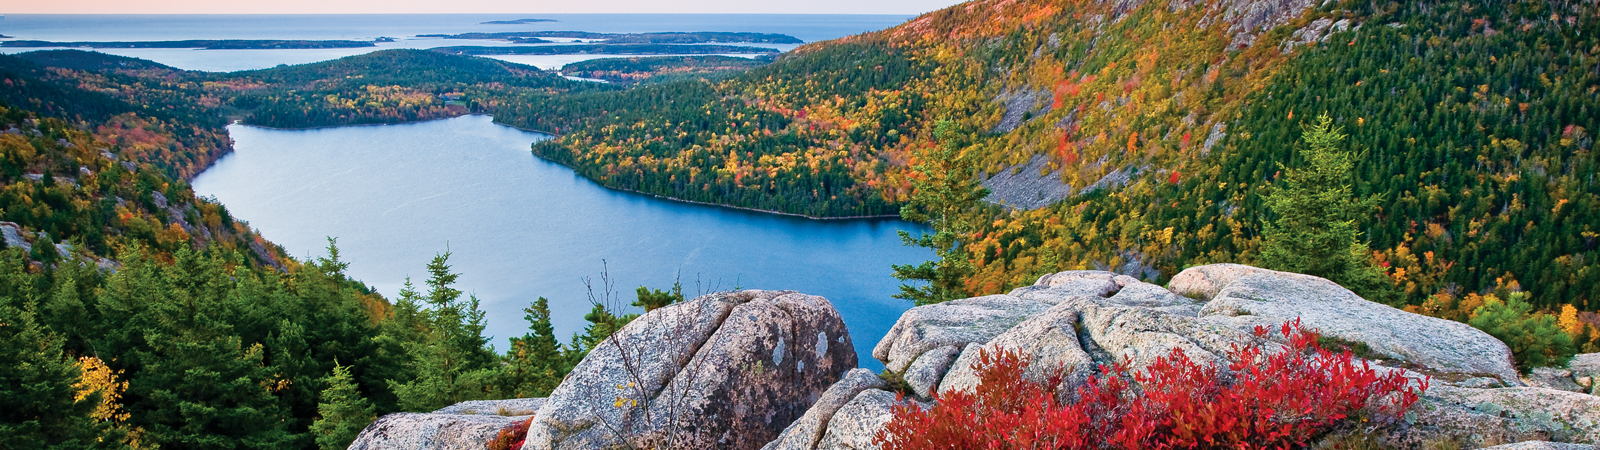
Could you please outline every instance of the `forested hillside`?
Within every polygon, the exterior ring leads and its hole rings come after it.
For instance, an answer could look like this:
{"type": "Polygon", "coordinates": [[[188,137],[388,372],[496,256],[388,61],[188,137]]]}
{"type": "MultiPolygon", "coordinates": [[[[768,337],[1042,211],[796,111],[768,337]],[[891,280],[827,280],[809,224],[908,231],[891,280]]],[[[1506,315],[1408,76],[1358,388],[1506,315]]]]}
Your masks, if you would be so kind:
{"type": "Polygon", "coordinates": [[[1589,312],[1600,308],[1595,226],[1600,223],[1600,188],[1594,184],[1590,129],[1596,126],[1597,15],[1593,5],[1564,2],[1331,2],[1312,8],[1297,2],[1108,2],[974,1],[926,15],[894,29],[801,47],[772,64],[720,82],[689,81],[525,103],[502,110],[501,121],[563,132],[561,138],[536,145],[534,151],[610,186],[673,197],[820,216],[888,214],[913,197],[918,164],[937,153],[932,125],[939,119],[955,120],[964,135],[960,160],[986,175],[1007,174],[1068,186],[1052,205],[1027,211],[972,207],[961,241],[973,270],[964,280],[969,295],[1002,292],[1051,271],[1103,267],[1159,281],[1192,264],[1255,261],[1263,222],[1274,217],[1260,202],[1282,171],[1305,163],[1295,157],[1302,124],[1326,113],[1349,135],[1348,149],[1358,153],[1356,194],[1377,199],[1378,209],[1358,224],[1397,292],[1392,301],[1421,306],[1430,299],[1459,307],[1458,297],[1516,284],[1544,310],[1571,304],[1589,312]]]}
{"type": "MultiPolygon", "coordinates": [[[[143,61],[78,52],[48,52],[0,59],[0,186],[0,347],[0,449],[162,448],[344,448],[375,415],[398,411],[428,411],[467,399],[544,396],[592,345],[630,318],[598,309],[589,332],[564,345],[554,337],[545,301],[527,307],[531,330],[501,356],[482,334],[485,319],[476,299],[457,290],[446,252],[427,264],[429,278],[390,301],[347,275],[331,239],[328,258],[303,262],[291,258],[213,200],[197,198],[185,179],[230,149],[223,126],[223,101],[203,102],[216,88],[194,80],[202,76],[143,61]]],[[[278,86],[315,84],[354,73],[340,73],[341,63],[304,70],[260,73],[278,86]]],[[[482,80],[453,72],[434,79],[508,83],[505,73],[488,73],[482,80]]],[[[662,292],[665,303],[682,299],[662,292]]],[[[420,70],[407,79],[428,79],[420,70]]]]}

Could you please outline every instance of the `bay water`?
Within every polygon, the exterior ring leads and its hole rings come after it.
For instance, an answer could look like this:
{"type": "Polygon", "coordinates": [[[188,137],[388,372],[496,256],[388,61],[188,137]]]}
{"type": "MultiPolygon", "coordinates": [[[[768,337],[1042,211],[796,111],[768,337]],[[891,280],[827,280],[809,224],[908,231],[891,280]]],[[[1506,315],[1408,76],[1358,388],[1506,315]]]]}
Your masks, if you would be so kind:
{"type": "MultiPolygon", "coordinates": [[[[318,62],[385,49],[404,48],[423,49],[450,46],[509,46],[506,41],[418,38],[424,34],[457,34],[473,32],[574,31],[617,33],[661,32],[751,32],[787,34],[811,43],[896,26],[913,16],[903,15],[672,14],[413,14],[267,15],[12,15],[0,17],[0,34],[14,39],[56,41],[155,41],[200,39],[369,40],[385,37],[396,39],[373,47],[333,49],[237,50],[158,49],[96,49],[105,53],[147,59],[181,69],[222,72],[318,62]],[[522,19],[539,18],[556,20],[512,25],[482,24],[486,22],[522,19]]],[[[552,70],[575,61],[618,56],[599,54],[591,55],[507,55],[494,58],[552,70]]],[[[739,44],[787,51],[797,46],[790,44],[739,44]]],[[[0,53],[11,54],[41,49],[0,47],[0,53]]]]}

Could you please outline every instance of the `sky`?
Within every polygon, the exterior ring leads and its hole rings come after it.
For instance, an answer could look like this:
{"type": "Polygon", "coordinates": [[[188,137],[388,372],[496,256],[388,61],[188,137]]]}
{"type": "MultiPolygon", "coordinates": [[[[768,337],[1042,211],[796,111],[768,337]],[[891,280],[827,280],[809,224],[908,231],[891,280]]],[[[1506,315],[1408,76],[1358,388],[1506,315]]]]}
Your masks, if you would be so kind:
{"type": "Polygon", "coordinates": [[[84,0],[8,1],[0,2],[0,14],[330,14],[489,13],[546,14],[569,13],[762,13],[785,14],[920,14],[956,4],[959,0],[811,0],[769,1],[735,0],[453,0],[277,0],[255,1],[179,0],[84,0]]]}

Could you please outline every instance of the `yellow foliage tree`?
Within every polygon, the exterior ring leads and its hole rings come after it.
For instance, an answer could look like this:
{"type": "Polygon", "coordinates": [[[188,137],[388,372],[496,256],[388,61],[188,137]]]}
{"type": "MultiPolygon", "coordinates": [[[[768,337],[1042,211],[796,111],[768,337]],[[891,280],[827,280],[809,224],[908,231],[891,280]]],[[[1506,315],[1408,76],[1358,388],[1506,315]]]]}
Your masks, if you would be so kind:
{"type": "Polygon", "coordinates": [[[120,422],[125,420],[129,417],[128,413],[120,411],[120,406],[117,402],[129,384],[125,381],[117,381],[121,371],[114,371],[105,365],[103,361],[96,357],[80,357],[78,365],[82,371],[79,381],[74,384],[75,393],[73,399],[80,401],[98,392],[101,393],[100,402],[91,415],[95,420],[120,422]]]}
{"type": "Polygon", "coordinates": [[[1558,319],[1558,325],[1564,332],[1575,337],[1581,334],[1585,324],[1578,319],[1578,311],[1572,304],[1567,304],[1563,306],[1558,319]]]}

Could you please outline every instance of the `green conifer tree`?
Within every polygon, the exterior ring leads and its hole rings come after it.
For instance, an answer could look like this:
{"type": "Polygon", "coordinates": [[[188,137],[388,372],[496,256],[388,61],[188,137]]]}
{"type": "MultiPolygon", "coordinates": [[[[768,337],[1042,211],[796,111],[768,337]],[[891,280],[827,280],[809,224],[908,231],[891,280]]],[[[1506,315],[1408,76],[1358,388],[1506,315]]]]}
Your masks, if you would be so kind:
{"type": "Polygon", "coordinates": [[[1577,351],[1571,336],[1560,329],[1555,316],[1533,312],[1533,306],[1527,301],[1528,293],[1519,291],[1507,293],[1503,302],[1498,296],[1490,295],[1485,304],[1475,309],[1469,324],[1502,341],[1509,347],[1520,371],[1527,373],[1535,367],[1556,366],[1565,366],[1577,351]]]}
{"type": "Polygon", "coordinates": [[[328,387],[321,391],[318,407],[319,417],[310,428],[318,446],[323,450],[337,450],[347,448],[362,430],[376,418],[375,409],[372,403],[362,397],[352,377],[348,366],[343,366],[336,363],[332,373],[322,381],[328,387]]]}
{"type": "Polygon", "coordinates": [[[462,292],[452,287],[459,275],[451,272],[448,260],[450,252],[437,255],[428,266],[430,291],[424,299],[431,308],[418,312],[422,319],[418,321],[424,328],[417,341],[407,342],[405,346],[415,372],[415,378],[404,382],[391,380],[389,384],[399,399],[401,408],[410,411],[428,411],[463,401],[488,398],[495,391],[495,382],[504,378],[495,354],[485,346],[487,339],[483,336],[484,312],[479,309],[479,300],[473,295],[461,301],[462,292]]]}
{"type": "Polygon", "coordinates": [[[935,136],[941,143],[934,152],[913,168],[919,176],[912,179],[914,193],[900,213],[905,220],[928,224],[934,231],[914,237],[909,232],[899,231],[900,236],[905,245],[933,249],[939,259],[915,265],[893,265],[893,276],[903,281],[927,281],[925,286],[901,284],[901,292],[893,297],[914,301],[917,305],[937,303],[969,296],[964,285],[965,280],[973,271],[968,252],[962,246],[961,238],[976,229],[968,216],[989,193],[977,180],[975,164],[962,151],[963,144],[956,122],[941,119],[935,126],[935,136]]]}
{"type": "Polygon", "coordinates": [[[0,450],[94,448],[98,446],[96,438],[103,427],[91,418],[91,414],[99,400],[98,394],[76,401],[74,385],[81,373],[76,364],[62,352],[62,339],[41,329],[36,322],[30,306],[16,298],[0,298],[0,350],[0,383],[0,450]]]}
{"type": "Polygon", "coordinates": [[[531,332],[523,336],[510,338],[511,346],[506,356],[507,365],[506,396],[516,398],[546,397],[560,382],[569,370],[560,344],[554,333],[547,299],[541,297],[524,309],[531,332]]]}
{"type": "Polygon", "coordinates": [[[656,309],[672,304],[681,302],[685,300],[682,290],[681,281],[676,281],[670,291],[654,290],[641,285],[636,291],[637,300],[631,304],[634,306],[644,308],[647,313],[656,309]]]}
{"type": "Polygon", "coordinates": [[[1354,198],[1351,186],[1354,155],[1338,148],[1345,137],[1327,115],[1321,115],[1315,124],[1304,126],[1305,149],[1301,153],[1307,164],[1302,168],[1289,168],[1280,164],[1283,174],[1282,184],[1271,189],[1263,201],[1277,218],[1263,224],[1261,264],[1270,269],[1314,275],[1331,280],[1371,300],[1388,301],[1389,291],[1380,268],[1373,264],[1370,250],[1361,237],[1358,221],[1375,209],[1378,197],[1354,198]]]}

